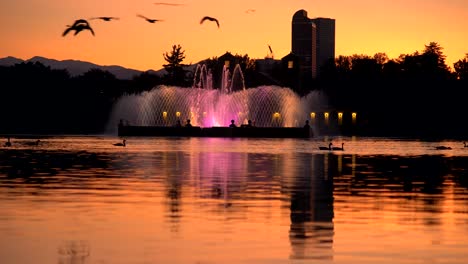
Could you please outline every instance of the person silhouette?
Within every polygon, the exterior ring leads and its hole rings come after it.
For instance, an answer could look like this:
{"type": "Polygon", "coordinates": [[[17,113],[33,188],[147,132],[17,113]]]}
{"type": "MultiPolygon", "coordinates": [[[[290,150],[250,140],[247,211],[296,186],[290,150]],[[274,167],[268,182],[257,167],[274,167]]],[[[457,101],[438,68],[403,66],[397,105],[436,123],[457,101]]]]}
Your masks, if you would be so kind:
{"type": "Polygon", "coordinates": [[[231,120],[231,124],[228,126],[231,128],[238,127],[235,125],[235,121],[233,120],[231,120]]]}
{"type": "Polygon", "coordinates": [[[181,122],[180,120],[177,120],[175,126],[176,127],[182,127],[181,122]]]}
{"type": "Polygon", "coordinates": [[[192,127],[190,119],[187,119],[185,127],[192,127]]]}
{"type": "Polygon", "coordinates": [[[248,122],[247,127],[253,127],[252,120],[249,119],[248,122]]]}
{"type": "Polygon", "coordinates": [[[305,123],[304,128],[310,128],[309,120],[306,120],[305,123]]]}

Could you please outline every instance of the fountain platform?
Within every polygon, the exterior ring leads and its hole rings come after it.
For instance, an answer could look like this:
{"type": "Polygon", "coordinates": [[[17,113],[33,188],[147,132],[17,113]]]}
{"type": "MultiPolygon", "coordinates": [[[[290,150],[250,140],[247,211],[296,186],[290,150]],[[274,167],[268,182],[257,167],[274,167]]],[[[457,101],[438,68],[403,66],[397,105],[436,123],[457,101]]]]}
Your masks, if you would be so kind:
{"type": "Polygon", "coordinates": [[[309,138],[313,136],[311,128],[293,127],[237,127],[233,128],[227,127],[214,127],[204,128],[196,126],[190,127],[179,127],[157,126],[144,126],[118,125],[118,136],[124,137],[135,136],[160,137],[217,137],[240,138],[309,138]]]}

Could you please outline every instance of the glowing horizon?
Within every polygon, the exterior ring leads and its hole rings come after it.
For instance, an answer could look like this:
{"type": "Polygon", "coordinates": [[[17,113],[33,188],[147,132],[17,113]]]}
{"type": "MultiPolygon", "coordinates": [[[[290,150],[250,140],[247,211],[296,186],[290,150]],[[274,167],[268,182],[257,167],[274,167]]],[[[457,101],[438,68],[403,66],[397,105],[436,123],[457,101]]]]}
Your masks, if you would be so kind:
{"type": "Polygon", "coordinates": [[[181,44],[187,58],[182,63],[192,64],[208,58],[218,57],[228,51],[234,54],[246,54],[255,60],[267,57],[270,46],[274,52],[274,59],[280,59],[291,52],[291,23],[293,14],[300,9],[306,10],[309,18],[328,17],[336,20],[336,39],[335,56],[361,54],[372,56],[379,52],[386,53],[391,60],[402,54],[412,54],[431,42],[437,42],[443,49],[447,65],[453,68],[453,63],[466,56],[468,40],[468,21],[460,19],[468,16],[468,2],[463,0],[414,0],[409,3],[402,0],[388,1],[358,0],[353,1],[335,0],[326,2],[303,0],[291,2],[259,0],[248,1],[240,0],[233,3],[207,0],[191,1],[166,1],[169,5],[157,5],[152,1],[124,1],[117,4],[110,0],[99,1],[85,0],[74,2],[54,0],[45,1],[30,0],[0,2],[0,17],[2,25],[15,25],[1,27],[0,31],[3,41],[0,58],[11,56],[25,60],[37,56],[60,60],[72,59],[86,61],[102,65],[117,65],[138,70],[161,69],[165,63],[163,53],[171,51],[173,45],[181,44]],[[105,21],[97,19],[89,20],[96,36],[87,31],[82,31],[76,37],[71,34],[61,37],[66,26],[81,18],[87,19],[102,16],[119,17],[119,20],[105,21]],[[199,22],[203,16],[216,17],[220,23],[220,29],[212,21],[199,22]],[[164,20],[151,24],[136,15],[164,20]]]}

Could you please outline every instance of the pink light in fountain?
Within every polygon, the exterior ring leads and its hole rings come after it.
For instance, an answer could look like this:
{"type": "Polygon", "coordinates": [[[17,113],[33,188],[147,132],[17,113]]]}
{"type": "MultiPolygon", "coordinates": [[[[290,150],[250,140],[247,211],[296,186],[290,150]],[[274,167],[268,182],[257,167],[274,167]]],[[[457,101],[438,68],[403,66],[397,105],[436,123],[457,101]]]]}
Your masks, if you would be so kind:
{"type": "Polygon", "coordinates": [[[127,120],[131,125],[148,126],[173,126],[179,118],[184,124],[186,119],[190,119],[192,125],[201,127],[228,126],[233,118],[237,125],[246,124],[249,119],[253,121],[256,126],[265,127],[275,126],[286,127],[301,127],[310,117],[310,113],[319,111],[323,107],[326,100],[324,95],[317,91],[313,91],[302,98],[289,88],[276,86],[263,86],[245,89],[244,78],[240,66],[236,65],[232,74],[224,66],[222,85],[219,89],[213,89],[212,75],[205,65],[197,65],[194,75],[193,88],[186,88],[170,86],[160,86],[139,95],[129,95],[121,98],[114,106],[108,126],[108,132],[114,132],[120,119],[127,120]]]}

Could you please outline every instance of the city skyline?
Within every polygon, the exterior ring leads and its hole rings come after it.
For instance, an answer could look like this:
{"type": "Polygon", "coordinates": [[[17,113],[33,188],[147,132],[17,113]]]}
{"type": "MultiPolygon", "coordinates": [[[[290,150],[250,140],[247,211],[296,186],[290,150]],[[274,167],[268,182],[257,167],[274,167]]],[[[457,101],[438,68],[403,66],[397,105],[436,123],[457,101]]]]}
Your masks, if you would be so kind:
{"type": "Polygon", "coordinates": [[[468,37],[466,33],[468,22],[460,19],[468,15],[468,2],[461,0],[438,1],[434,0],[398,1],[385,1],[357,0],[352,2],[340,0],[326,2],[298,0],[286,3],[279,1],[238,1],[232,4],[206,0],[196,1],[168,1],[171,5],[157,5],[151,1],[124,1],[117,4],[113,1],[96,2],[89,0],[71,3],[55,0],[43,2],[35,0],[9,1],[0,3],[0,17],[2,25],[13,25],[0,28],[3,41],[0,57],[12,56],[25,60],[35,56],[40,56],[58,60],[72,59],[92,62],[101,65],[117,65],[138,70],[159,69],[165,64],[163,53],[170,51],[173,44],[180,44],[187,55],[184,63],[188,64],[221,55],[228,51],[234,54],[246,54],[255,59],[263,59],[268,55],[270,46],[276,59],[280,59],[291,52],[291,24],[294,13],[299,10],[306,10],[310,18],[329,17],[336,20],[336,33],[335,56],[343,55],[386,53],[391,60],[402,54],[411,54],[417,51],[422,51],[429,42],[438,42],[447,58],[446,63],[450,67],[467,53],[468,37]],[[61,37],[66,26],[81,18],[88,20],[95,32],[95,36],[85,30],[75,36],[71,34],[61,37]],[[211,16],[219,19],[220,27],[213,23],[198,23],[203,16],[211,16]],[[152,24],[136,16],[140,14],[163,21],[152,24]],[[118,20],[106,21],[94,18],[103,16],[118,17],[118,20]]]}

